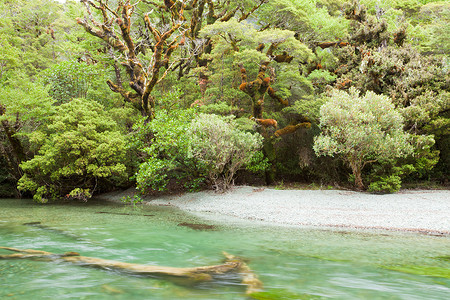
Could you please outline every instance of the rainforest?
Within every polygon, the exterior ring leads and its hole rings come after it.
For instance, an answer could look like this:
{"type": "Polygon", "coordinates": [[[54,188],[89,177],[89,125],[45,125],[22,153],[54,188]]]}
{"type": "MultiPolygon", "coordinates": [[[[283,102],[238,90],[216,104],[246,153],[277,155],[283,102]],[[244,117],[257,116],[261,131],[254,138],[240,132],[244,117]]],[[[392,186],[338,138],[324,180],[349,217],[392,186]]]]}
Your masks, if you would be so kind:
{"type": "Polygon", "coordinates": [[[143,195],[204,190],[224,191],[235,185],[273,186],[300,183],[317,186],[331,186],[378,193],[393,193],[403,187],[448,186],[450,164],[449,110],[450,60],[450,4],[446,1],[414,0],[349,0],[187,0],[183,1],[109,0],[54,1],[50,0],[0,0],[0,196],[6,198],[31,198],[42,203],[60,200],[87,201],[97,194],[134,187],[143,195]]]}

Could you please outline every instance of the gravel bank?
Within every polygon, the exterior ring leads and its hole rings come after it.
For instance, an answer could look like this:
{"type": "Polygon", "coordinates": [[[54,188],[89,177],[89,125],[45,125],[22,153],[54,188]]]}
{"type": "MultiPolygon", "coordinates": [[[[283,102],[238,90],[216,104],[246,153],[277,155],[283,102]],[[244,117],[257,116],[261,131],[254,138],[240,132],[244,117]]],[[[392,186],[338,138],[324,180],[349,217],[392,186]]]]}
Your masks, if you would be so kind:
{"type": "Polygon", "coordinates": [[[437,235],[450,235],[450,190],[426,191],[403,191],[396,194],[377,195],[350,191],[330,190],[277,190],[265,188],[237,187],[230,192],[223,194],[217,194],[213,192],[203,192],[158,198],[148,201],[148,205],[169,205],[214,219],[234,218],[268,222],[272,224],[307,227],[328,227],[337,228],[391,230],[406,231],[437,235]]]}

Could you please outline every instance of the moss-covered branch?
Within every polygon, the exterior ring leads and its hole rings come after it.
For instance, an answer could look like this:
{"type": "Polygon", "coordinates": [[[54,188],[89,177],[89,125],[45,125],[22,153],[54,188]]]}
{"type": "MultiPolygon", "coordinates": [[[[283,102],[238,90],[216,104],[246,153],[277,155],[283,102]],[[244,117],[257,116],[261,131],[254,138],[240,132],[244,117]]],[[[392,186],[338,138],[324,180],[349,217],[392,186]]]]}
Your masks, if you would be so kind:
{"type": "Polygon", "coordinates": [[[27,259],[43,261],[63,261],[79,265],[108,269],[112,269],[138,275],[156,276],[166,278],[187,284],[214,280],[214,276],[233,272],[241,275],[242,281],[247,287],[246,294],[250,294],[262,290],[262,283],[243,260],[225,252],[224,253],[226,259],[223,264],[207,266],[184,268],[157,266],[153,266],[123,262],[98,258],[82,256],[76,252],[68,252],[61,254],[57,254],[45,251],[29,249],[20,249],[8,247],[0,247],[0,249],[16,252],[15,254],[0,255],[0,259],[27,259]]]}

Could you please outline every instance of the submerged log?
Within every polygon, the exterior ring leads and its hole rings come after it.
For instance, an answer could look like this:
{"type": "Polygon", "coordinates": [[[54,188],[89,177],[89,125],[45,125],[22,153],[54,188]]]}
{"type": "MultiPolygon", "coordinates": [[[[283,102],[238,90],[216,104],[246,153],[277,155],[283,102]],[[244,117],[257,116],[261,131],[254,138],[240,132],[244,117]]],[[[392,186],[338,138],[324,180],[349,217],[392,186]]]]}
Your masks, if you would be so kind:
{"type": "Polygon", "coordinates": [[[242,277],[242,283],[246,285],[247,285],[247,287],[246,294],[249,295],[253,293],[261,291],[263,287],[262,283],[246,264],[241,259],[234,256],[225,252],[223,252],[228,262],[234,262],[238,263],[238,271],[239,273],[242,277]]]}
{"type": "Polygon", "coordinates": [[[29,259],[43,261],[64,261],[76,264],[107,269],[112,269],[134,274],[141,275],[164,277],[174,279],[179,283],[192,284],[213,280],[215,275],[225,274],[233,272],[241,275],[243,284],[247,286],[246,295],[251,293],[262,290],[262,283],[243,260],[239,258],[224,252],[226,260],[223,264],[218,265],[184,268],[157,266],[153,266],[115,261],[98,258],[82,256],[76,252],[67,252],[63,254],[58,254],[39,250],[27,249],[20,249],[8,247],[0,247],[2,249],[12,251],[18,253],[5,255],[0,255],[0,259],[29,259]]]}

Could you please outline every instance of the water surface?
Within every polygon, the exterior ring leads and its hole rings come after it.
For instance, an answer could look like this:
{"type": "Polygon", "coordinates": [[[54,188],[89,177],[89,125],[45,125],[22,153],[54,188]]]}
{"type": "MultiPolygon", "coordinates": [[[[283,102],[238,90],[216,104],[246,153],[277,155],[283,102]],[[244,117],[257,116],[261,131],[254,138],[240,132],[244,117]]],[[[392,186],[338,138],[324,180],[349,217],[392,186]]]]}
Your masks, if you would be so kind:
{"type": "MultiPolygon", "coordinates": [[[[403,233],[361,232],[351,232],[289,228],[281,227],[205,221],[176,209],[167,207],[125,206],[108,202],[95,201],[85,204],[54,204],[40,205],[28,200],[0,199],[0,246],[42,250],[57,253],[76,251],[82,255],[133,263],[179,267],[191,267],[220,264],[223,259],[222,250],[244,258],[263,283],[266,299],[447,299],[450,294],[450,282],[448,278],[450,247],[450,238],[403,233]],[[191,228],[188,224],[205,224],[209,226],[191,228]]],[[[132,275],[119,272],[83,267],[62,262],[45,262],[26,260],[0,260],[0,299],[249,299],[245,295],[245,287],[232,275],[210,283],[193,286],[180,285],[166,280],[132,275]]],[[[10,254],[6,251],[0,250],[0,254],[10,254]]]]}

